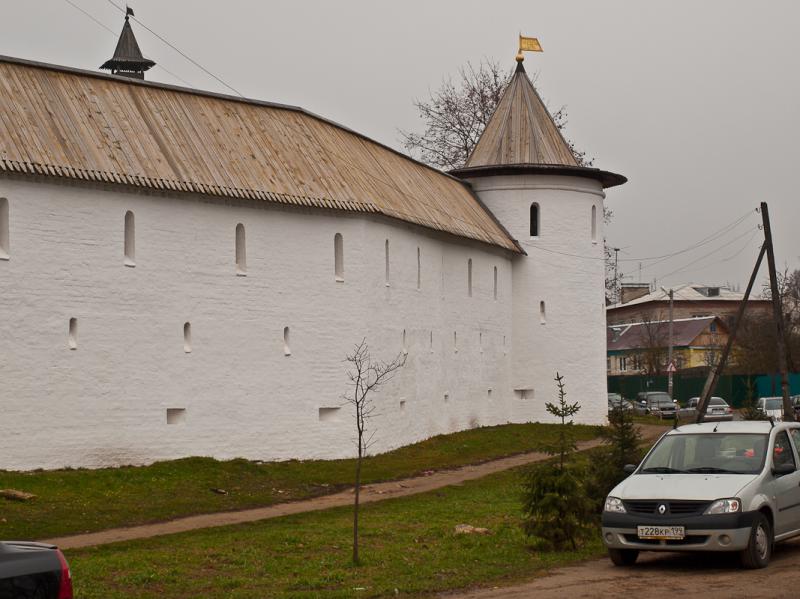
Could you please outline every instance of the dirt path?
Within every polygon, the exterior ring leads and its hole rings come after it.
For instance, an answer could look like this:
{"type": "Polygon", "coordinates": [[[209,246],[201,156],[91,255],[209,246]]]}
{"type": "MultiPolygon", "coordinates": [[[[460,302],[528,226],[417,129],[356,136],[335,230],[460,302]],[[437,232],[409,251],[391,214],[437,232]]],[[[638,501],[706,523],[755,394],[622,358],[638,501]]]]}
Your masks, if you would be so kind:
{"type": "MultiPolygon", "coordinates": [[[[64,549],[71,549],[171,534],[187,531],[256,521],[349,505],[353,502],[352,489],[311,499],[245,510],[196,515],[159,523],[123,528],[110,529],[98,532],[47,539],[42,542],[55,544],[64,549]]],[[[372,484],[363,487],[361,501],[367,503],[422,493],[484,477],[491,474],[547,459],[547,455],[540,452],[530,452],[475,465],[471,465],[452,470],[439,471],[427,476],[422,476],[396,481],[372,484]]],[[[648,440],[656,439],[667,427],[651,425],[640,425],[644,438],[648,440]]],[[[581,451],[600,445],[600,439],[577,443],[581,451]]]]}
{"type": "Polygon", "coordinates": [[[579,565],[555,570],[544,576],[526,584],[510,587],[474,591],[464,594],[446,596],[455,599],[520,599],[534,597],[538,599],[598,599],[626,597],[646,597],[650,599],[711,599],[774,599],[800,596],[800,591],[796,587],[800,562],[800,539],[777,545],[770,567],[760,570],[742,570],[734,555],[710,554],[644,553],[633,568],[620,568],[613,566],[608,558],[585,562],[579,565]]]}

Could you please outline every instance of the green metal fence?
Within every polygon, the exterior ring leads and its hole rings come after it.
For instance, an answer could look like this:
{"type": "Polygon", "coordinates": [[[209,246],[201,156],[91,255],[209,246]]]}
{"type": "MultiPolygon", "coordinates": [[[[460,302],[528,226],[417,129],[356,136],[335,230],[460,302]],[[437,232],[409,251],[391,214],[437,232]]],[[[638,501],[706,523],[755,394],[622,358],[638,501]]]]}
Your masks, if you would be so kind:
{"type": "MultiPolygon", "coordinates": [[[[721,376],[714,395],[722,397],[734,407],[741,407],[748,397],[748,389],[751,389],[753,399],[764,396],[777,396],[781,393],[779,375],[725,375],[721,376]]],[[[632,376],[608,376],[608,391],[621,394],[628,399],[634,399],[639,392],[648,391],[667,391],[667,375],[657,376],[634,375],[632,376]]],[[[690,397],[700,396],[708,373],[679,373],[673,374],[673,397],[684,405],[690,397]]],[[[789,377],[791,394],[800,394],[800,373],[791,373],[789,377]]]]}

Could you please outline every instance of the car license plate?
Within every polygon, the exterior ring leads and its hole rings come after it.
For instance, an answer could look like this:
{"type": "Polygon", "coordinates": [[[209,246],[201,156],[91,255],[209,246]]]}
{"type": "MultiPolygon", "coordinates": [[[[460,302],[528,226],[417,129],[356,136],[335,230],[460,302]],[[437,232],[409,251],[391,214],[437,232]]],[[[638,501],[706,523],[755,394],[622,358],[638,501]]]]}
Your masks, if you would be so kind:
{"type": "Polygon", "coordinates": [[[638,537],[641,539],[678,540],[685,539],[685,528],[682,526],[638,526],[637,529],[638,537]]]}

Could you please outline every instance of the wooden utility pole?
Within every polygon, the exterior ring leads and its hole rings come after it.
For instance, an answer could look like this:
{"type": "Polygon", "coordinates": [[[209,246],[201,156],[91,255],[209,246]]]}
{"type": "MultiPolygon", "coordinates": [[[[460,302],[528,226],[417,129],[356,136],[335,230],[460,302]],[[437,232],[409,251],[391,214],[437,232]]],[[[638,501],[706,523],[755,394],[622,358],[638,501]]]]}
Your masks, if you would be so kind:
{"type": "Polygon", "coordinates": [[[781,379],[784,421],[794,421],[794,413],[789,394],[788,367],[786,351],[785,333],[781,300],[779,294],[775,263],[774,251],[767,202],[761,202],[760,206],[764,231],[773,309],[773,317],[775,322],[777,337],[777,349],[778,363],[781,379]]]}
{"type": "Polygon", "coordinates": [[[673,362],[673,302],[674,294],[673,289],[669,289],[669,314],[668,337],[668,356],[667,360],[668,380],[668,394],[672,400],[673,398],[673,373],[675,369],[673,362]]]}
{"type": "Polygon", "coordinates": [[[743,298],[738,309],[732,328],[729,332],[728,340],[719,360],[715,366],[712,366],[702,392],[696,411],[696,422],[701,423],[705,416],[710,398],[715,390],[721,373],[724,369],[734,342],[738,328],[741,322],[753,287],[765,253],[767,244],[763,243],[749,281],[743,298]]]}

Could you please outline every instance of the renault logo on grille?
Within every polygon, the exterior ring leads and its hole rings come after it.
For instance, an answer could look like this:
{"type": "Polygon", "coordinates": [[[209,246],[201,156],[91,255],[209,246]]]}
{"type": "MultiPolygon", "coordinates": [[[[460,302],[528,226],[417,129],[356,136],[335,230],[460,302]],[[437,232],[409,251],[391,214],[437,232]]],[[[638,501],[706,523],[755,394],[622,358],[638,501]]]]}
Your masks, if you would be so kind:
{"type": "Polygon", "coordinates": [[[667,508],[665,504],[660,504],[658,507],[658,511],[660,515],[664,515],[667,510],[667,508]]]}

